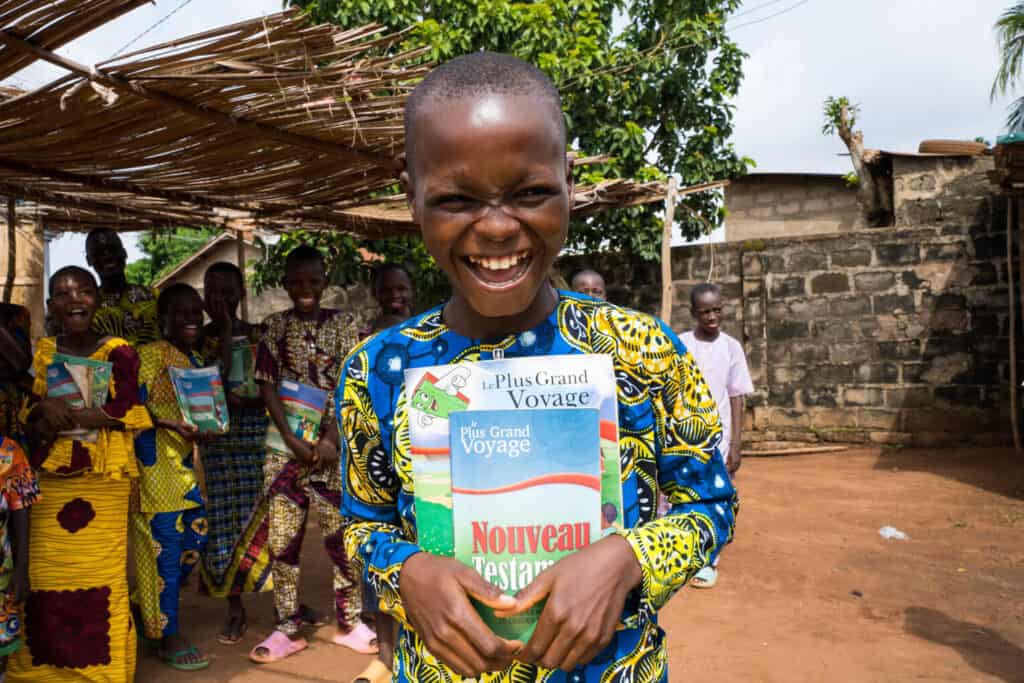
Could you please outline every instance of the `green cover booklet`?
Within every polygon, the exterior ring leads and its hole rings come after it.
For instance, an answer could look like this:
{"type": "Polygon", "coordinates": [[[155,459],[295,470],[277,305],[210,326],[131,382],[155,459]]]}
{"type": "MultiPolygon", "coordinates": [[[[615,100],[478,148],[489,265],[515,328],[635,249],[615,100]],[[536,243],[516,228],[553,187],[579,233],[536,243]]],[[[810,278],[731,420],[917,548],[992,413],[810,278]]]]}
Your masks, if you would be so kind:
{"type": "MultiPolygon", "coordinates": [[[[599,539],[593,532],[600,525],[601,499],[601,452],[598,409],[495,410],[463,411],[450,415],[451,470],[455,558],[471,567],[510,596],[527,587],[537,575],[565,556],[599,539]]],[[[487,606],[476,605],[486,623],[499,637],[526,642],[534,631],[543,603],[520,615],[499,619],[487,606]]]]}

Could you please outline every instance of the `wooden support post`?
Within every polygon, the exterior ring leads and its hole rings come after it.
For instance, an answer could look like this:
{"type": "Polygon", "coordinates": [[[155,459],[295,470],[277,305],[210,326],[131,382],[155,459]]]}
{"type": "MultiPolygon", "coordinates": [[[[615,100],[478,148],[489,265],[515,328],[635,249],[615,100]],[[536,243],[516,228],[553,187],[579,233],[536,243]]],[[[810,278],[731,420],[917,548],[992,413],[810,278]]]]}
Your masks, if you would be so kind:
{"type": "Polygon", "coordinates": [[[16,280],[17,266],[17,230],[16,199],[10,195],[7,200],[7,272],[5,278],[5,284],[3,296],[3,303],[11,303],[16,280]]]}
{"type": "Polygon", "coordinates": [[[673,303],[673,287],[671,258],[672,236],[678,182],[674,176],[669,178],[665,206],[665,214],[662,241],[661,258],[662,293],[661,318],[671,328],[671,322],[673,303]]]}
{"type": "Polygon", "coordinates": [[[1009,304],[1009,353],[1011,421],[1012,433],[1015,447],[1018,452],[1022,451],[1019,414],[1019,393],[1017,363],[1016,332],[1016,322],[1017,314],[1015,296],[1013,259],[1013,238],[1016,227],[1020,221],[1018,201],[1016,197],[1010,196],[1007,201],[1007,261],[1009,304]]]}
{"type": "Polygon", "coordinates": [[[242,296],[240,308],[240,317],[243,322],[248,322],[248,300],[245,255],[245,239],[246,233],[239,229],[235,231],[236,241],[236,255],[237,265],[241,273],[242,279],[242,296]]]}

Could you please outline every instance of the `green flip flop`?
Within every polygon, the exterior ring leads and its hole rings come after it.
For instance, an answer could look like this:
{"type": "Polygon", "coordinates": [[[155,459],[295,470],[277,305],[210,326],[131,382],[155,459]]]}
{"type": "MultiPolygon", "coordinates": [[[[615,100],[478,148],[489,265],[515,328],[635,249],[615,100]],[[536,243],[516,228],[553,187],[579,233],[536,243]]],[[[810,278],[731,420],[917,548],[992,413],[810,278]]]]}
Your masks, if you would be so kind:
{"type": "Polygon", "coordinates": [[[173,668],[180,671],[197,671],[202,670],[208,667],[210,663],[208,658],[197,662],[183,662],[181,660],[190,655],[200,655],[198,649],[193,645],[185,649],[174,653],[169,656],[162,653],[160,655],[161,660],[173,668]]]}

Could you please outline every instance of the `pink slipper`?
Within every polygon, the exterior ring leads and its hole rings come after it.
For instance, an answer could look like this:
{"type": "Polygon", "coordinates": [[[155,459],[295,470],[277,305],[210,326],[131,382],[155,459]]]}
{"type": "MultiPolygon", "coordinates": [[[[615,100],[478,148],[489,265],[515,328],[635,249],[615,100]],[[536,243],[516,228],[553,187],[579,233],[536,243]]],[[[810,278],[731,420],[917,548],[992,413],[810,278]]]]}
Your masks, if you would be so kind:
{"type": "Polygon", "coordinates": [[[332,636],[332,643],[346,647],[360,654],[378,654],[378,648],[376,634],[367,626],[361,622],[347,633],[343,634],[339,632],[332,636]]]}
{"type": "Polygon", "coordinates": [[[308,647],[308,642],[304,637],[294,641],[282,632],[275,630],[272,634],[252,649],[248,655],[251,661],[261,664],[265,664],[279,661],[308,647]],[[261,648],[266,649],[269,654],[263,655],[256,653],[261,648]]]}

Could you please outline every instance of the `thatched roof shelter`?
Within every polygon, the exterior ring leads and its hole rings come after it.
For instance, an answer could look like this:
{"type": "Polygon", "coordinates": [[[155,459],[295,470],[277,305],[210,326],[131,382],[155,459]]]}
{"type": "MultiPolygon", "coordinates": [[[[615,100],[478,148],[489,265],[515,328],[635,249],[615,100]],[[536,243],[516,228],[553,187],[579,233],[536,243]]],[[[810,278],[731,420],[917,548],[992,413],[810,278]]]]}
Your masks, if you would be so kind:
{"type": "MultiPolygon", "coordinates": [[[[405,98],[426,69],[422,49],[387,55],[403,38],[374,25],[348,30],[331,25],[315,25],[297,10],[246,21],[130,53],[92,67],[55,54],[58,46],[142,4],[142,0],[0,0],[0,79],[39,59],[63,68],[68,74],[28,94],[0,89],[0,194],[34,202],[41,222],[50,230],[74,231],[103,226],[132,230],[187,225],[340,230],[373,236],[415,231],[404,205],[369,198],[396,183],[404,144],[402,118],[405,98]]],[[[664,185],[617,180],[577,189],[576,206],[582,212],[662,200],[664,185]]]]}

